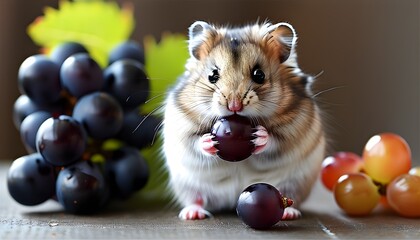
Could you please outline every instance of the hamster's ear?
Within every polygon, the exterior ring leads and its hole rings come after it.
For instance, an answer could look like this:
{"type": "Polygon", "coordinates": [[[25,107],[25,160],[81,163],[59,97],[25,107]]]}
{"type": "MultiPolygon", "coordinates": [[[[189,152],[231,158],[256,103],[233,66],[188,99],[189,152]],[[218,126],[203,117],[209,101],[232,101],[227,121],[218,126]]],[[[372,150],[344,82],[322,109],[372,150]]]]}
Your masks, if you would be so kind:
{"type": "Polygon", "coordinates": [[[189,54],[199,60],[208,55],[215,42],[217,38],[218,34],[215,28],[207,23],[202,21],[195,21],[189,28],[189,54]]]}
{"type": "Polygon", "coordinates": [[[268,42],[268,45],[274,44],[274,49],[279,56],[281,63],[285,62],[289,58],[296,43],[297,38],[296,33],[294,29],[290,24],[282,22],[274,25],[271,25],[268,30],[270,37],[267,38],[268,42]]]}

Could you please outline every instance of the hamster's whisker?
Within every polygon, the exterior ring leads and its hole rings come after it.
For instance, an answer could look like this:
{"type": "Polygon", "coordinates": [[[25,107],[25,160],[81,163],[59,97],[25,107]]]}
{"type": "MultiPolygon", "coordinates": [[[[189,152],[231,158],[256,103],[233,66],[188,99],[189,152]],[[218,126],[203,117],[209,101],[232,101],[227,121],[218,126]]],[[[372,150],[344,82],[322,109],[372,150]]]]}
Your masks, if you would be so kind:
{"type": "Polygon", "coordinates": [[[266,88],[260,89],[264,86],[260,85],[262,86],[259,86],[255,88],[254,87],[254,91],[257,92],[259,89],[259,95],[277,94],[278,94],[276,90],[271,87],[270,88],[266,88]]]}
{"type": "Polygon", "coordinates": [[[212,92],[216,90],[210,86],[203,83],[200,83],[200,85],[196,84],[198,85],[194,85],[197,87],[208,91],[210,91],[212,92]]]}
{"type": "Polygon", "coordinates": [[[259,101],[260,106],[263,106],[261,107],[268,106],[264,103],[267,103],[272,106],[275,107],[282,106],[281,103],[276,102],[271,100],[264,99],[260,99],[260,103],[259,101]]]}
{"type": "Polygon", "coordinates": [[[216,82],[214,85],[220,92],[220,88],[217,84],[216,82]]]}
{"type": "Polygon", "coordinates": [[[332,91],[343,88],[347,87],[345,86],[334,86],[336,87],[331,87],[320,91],[317,93],[313,95],[312,96],[313,99],[318,97],[319,95],[332,91]]]}
{"type": "Polygon", "coordinates": [[[158,98],[167,96],[166,95],[166,93],[161,93],[148,99],[144,102],[146,104],[152,101],[157,99],[158,98]]]}
{"type": "Polygon", "coordinates": [[[252,87],[252,83],[249,83],[247,89],[243,95],[242,100],[245,99],[249,92],[251,91],[252,87]]]}
{"type": "Polygon", "coordinates": [[[185,104],[187,106],[192,110],[196,109],[203,106],[203,104],[207,104],[207,105],[212,102],[212,101],[206,98],[201,98],[203,99],[194,99],[197,100],[191,103],[185,104]]]}
{"type": "Polygon", "coordinates": [[[160,110],[164,108],[164,105],[161,105],[157,107],[151,111],[145,116],[144,117],[132,132],[133,133],[138,130],[138,129],[144,122],[148,117],[160,110]]]}
{"type": "Polygon", "coordinates": [[[202,82],[196,82],[196,84],[194,86],[194,91],[198,93],[211,95],[215,90],[213,87],[202,82]],[[198,91],[198,90],[202,90],[203,91],[198,91]]]}
{"type": "MultiPolygon", "coordinates": [[[[264,84],[257,86],[252,90],[256,91],[260,89],[260,88],[264,86],[264,84]]],[[[269,89],[271,89],[270,87],[269,89]]]]}
{"type": "MultiPolygon", "coordinates": [[[[252,124],[252,125],[256,126],[259,125],[259,122],[257,118],[253,116],[251,116],[249,117],[252,124]]],[[[257,111],[259,111],[258,109],[257,111]]]]}
{"type": "Polygon", "coordinates": [[[313,75],[313,79],[318,79],[322,74],[323,76],[324,72],[322,69],[319,73],[314,76],[313,75]]]}
{"type": "Polygon", "coordinates": [[[217,88],[218,91],[219,89],[219,92],[226,100],[227,98],[221,90],[219,86],[216,84],[213,85],[217,88]]]}
{"type": "MultiPolygon", "coordinates": [[[[211,100],[204,98],[205,99],[198,100],[193,103],[187,104],[186,107],[187,107],[192,111],[190,112],[197,112],[198,116],[202,117],[202,116],[206,117],[210,111],[209,112],[210,108],[211,100]],[[206,106],[204,109],[203,106],[206,106]]],[[[200,132],[203,124],[200,124],[199,126],[199,130],[200,132]]],[[[190,113],[192,114],[194,113],[190,113]]]]}
{"type": "Polygon", "coordinates": [[[345,105],[341,103],[336,103],[322,100],[319,98],[314,99],[312,100],[318,104],[323,104],[323,108],[325,108],[327,105],[332,106],[341,106],[345,105]]]}
{"type": "MultiPolygon", "coordinates": [[[[200,123],[199,128],[198,126],[199,131],[203,131],[200,129],[206,129],[210,127],[208,126],[211,126],[214,121],[215,123],[215,121],[217,118],[213,116],[205,115],[205,116],[200,123]]],[[[208,130],[210,130],[209,128],[208,130]]]]}
{"type": "Polygon", "coordinates": [[[155,142],[155,141],[160,129],[163,127],[163,120],[161,120],[159,124],[154,128],[154,134],[150,145],[152,146],[155,142]]]}
{"type": "MultiPolygon", "coordinates": [[[[252,117],[251,120],[254,124],[255,125],[260,125],[267,126],[267,120],[264,118],[252,117]]],[[[264,115],[264,112],[260,109],[263,109],[259,107],[254,110],[258,113],[258,116],[260,116],[264,115]]],[[[260,104],[261,106],[263,105],[261,104],[260,104]]]]}

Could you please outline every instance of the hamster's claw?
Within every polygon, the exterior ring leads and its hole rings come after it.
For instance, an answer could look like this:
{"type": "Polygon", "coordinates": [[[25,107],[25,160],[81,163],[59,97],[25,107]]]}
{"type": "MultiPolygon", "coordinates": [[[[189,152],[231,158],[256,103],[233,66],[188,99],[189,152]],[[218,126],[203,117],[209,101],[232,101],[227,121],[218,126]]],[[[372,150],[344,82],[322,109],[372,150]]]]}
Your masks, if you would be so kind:
{"type": "Polygon", "coordinates": [[[283,213],[282,220],[293,220],[297,219],[301,217],[301,212],[297,209],[293,207],[289,207],[285,208],[283,213]]]}
{"type": "Polygon", "coordinates": [[[212,133],[206,133],[208,134],[204,134],[200,139],[200,147],[203,153],[207,155],[214,155],[216,154],[218,150],[214,147],[217,143],[217,141],[213,141],[214,135],[210,134],[212,133]]]}
{"type": "Polygon", "coordinates": [[[182,209],[178,216],[180,219],[185,220],[201,220],[210,217],[212,217],[212,214],[206,210],[201,206],[197,204],[192,204],[182,209]]]}
{"type": "Polygon", "coordinates": [[[251,141],[255,144],[255,149],[253,153],[253,154],[257,154],[262,152],[264,151],[268,141],[269,136],[267,131],[266,128],[260,125],[259,125],[255,128],[258,130],[253,133],[253,135],[257,137],[251,141]]]}

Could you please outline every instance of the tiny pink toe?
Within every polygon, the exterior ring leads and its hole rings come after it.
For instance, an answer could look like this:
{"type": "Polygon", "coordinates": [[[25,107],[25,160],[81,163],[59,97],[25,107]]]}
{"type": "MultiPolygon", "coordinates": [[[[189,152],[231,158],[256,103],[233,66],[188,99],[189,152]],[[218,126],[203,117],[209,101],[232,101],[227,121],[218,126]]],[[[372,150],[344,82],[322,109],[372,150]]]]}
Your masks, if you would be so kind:
{"type": "Polygon", "coordinates": [[[268,142],[269,136],[267,130],[262,126],[260,125],[256,127],[257,131],[256,130],[253,134],[256,138],[253,140],[252,141],[255,146],[255,148],[253,152],[253,154],[258,154],[264,151],[266,146],[268,142]]]}
{"type": "Polygon", "coordinates": [[[211,213],[204,209],[199,205],[195,204],[193,204],[182,209],[180,213],[179,214],[179,218],[183,220],[201,220],[212,216],[211,213]]]}
{"type": "Polygon", "coordinates": [[[256,146],[265,146],[267,144],[268,138],[266,137],[258,137],[254,139],[253,142],[256,146]]]}
{"type": "Polygon", "coordinates": [[[203,150],[207,152],[208,153],[209,153],[213,154],[217,152],[217,149],[215,148],[213,143],[203,142],[202,145],[203,150]]]}
{"type": "Polygon", "coordinates": [[[217,141],[213,141],[214,136],[209,133],[205,134],[200,138],[200,146],[203,153],[206,154],[212,155],[216,154],[218,150],[214,147],[217,143],[217,141]]]}
{"type": "Polygon", "coordinates": [[[301,212],[297,209],[292,207],[288,207],[284,209],[284,214],[283,212],[282,220],[293,220],[297,219],[301,217],[301,212]]]}
{"type": "Polygon", "coordinates": [[[266,129],[262,126],[260,125],[255,128],[258,130],[253,133],[254,136],[264,137],[268,137],[268,133],[266,129]]]}
{"type": "Polygon", "coordinates": [[[264,151],[265,147],[265,145],[261,146],[256,146],[253,152],[253,154],[258,154],[264,151]]]}

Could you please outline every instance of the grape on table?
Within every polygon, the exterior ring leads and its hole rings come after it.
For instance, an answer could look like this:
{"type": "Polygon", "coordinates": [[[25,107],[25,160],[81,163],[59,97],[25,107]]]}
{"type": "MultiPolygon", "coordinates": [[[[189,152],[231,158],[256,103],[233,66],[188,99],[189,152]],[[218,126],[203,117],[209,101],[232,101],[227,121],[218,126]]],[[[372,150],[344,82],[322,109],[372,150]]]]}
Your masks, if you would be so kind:
{"type": "Polygon", "coordinates": [[[23,205],[31,206],[41,204],[55,195],[55,178],[54,167],[43,159],[43,158],[38,152],[18,158],[14,161],[9,169],[7,176],[7,185],[10,195],[18,202],[23,205]]]}
{"type": "Polygon", "coordinates": [[[255,183],[243,190],[238,199],[236,211],[238,215],[245,224],[255,229],[267,229],[279,222],[282,218],[285,209],[293,204],[292,200],[285,197],[273,186],[267,183],[255,183]]]}

